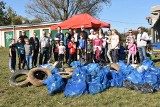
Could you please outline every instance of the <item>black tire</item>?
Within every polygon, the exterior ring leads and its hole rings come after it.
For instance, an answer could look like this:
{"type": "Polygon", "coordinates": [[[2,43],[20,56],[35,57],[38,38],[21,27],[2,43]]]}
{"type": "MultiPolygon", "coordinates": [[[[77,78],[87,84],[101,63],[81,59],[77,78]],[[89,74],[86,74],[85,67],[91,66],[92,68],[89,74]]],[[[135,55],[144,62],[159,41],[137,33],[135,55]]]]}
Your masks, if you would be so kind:
{"type": "Polygon", "coordinates": [[[71,78],[72,74],[71,72],[60,72],[56,73],[61,75],[63,79],[67,79],[71,78]]]}
{"type": "Polygon", "coordinates": [[[28,74],[28,79],[30,82],[31,83],[35,86],[39,86],[43,85],[43,80],[44,80],[48,78],[48,76],[52,75],[50,71],[48,69],[44,68],[34,68],[30,70],[28,74]]]}
{"type": "Polygon", "coordinates": [[[28,70],[23,70],[16,72],[12,74],[9,80],[9,84],[12,86],[16,86],[21,87],[28,86],[29,84],[29,80],[27,79],[28,75],[26,74],[28,74],[28,70]],[[17,81],[15,80],[19,77],[24,75],[26,75],[27,76],[25,80],[17,81]]]}

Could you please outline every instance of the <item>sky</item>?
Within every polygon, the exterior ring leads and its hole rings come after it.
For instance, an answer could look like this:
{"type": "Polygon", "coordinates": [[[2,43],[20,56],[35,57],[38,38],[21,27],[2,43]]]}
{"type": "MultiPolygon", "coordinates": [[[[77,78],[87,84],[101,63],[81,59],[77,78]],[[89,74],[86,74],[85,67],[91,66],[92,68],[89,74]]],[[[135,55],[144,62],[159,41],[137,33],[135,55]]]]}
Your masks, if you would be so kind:
{"type": "MultiPolygon", "coordinates": [[[[158,0],[111,0],[111,4],[107,6],[105,6],[104,4],[103,9],[98,15],[98,17],[94,17],[106,22],[107,22],[111,24],[111,29],[117,29],[120,33],[124,33],[128,31],[130,29],[136,30],[137,28],[141,26],[149,28],[150,26],[147,21],[146,18],[148,16],[150,16],[150,10],[152,6],[160,5],[160,1],[158,0]]],[[[13,9],[17,14],[30,19],[32,17],[29,15],[25,12],[25,5],[31,0],[1,0],[4,1],[6,4],[6,6],[11,6],[13,9]]],[[[106,30],[108,29],[103,29],[106,30]]]]}

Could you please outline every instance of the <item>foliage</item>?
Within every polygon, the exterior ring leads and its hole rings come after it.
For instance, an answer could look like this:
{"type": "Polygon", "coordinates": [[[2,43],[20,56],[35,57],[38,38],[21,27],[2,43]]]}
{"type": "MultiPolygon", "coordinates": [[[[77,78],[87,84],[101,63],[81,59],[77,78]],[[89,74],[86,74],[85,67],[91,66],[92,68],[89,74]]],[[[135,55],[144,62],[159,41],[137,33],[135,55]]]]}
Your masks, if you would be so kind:
{"type": "Polygon", "coordinates": [[[103,6],[102,5],[102,4],[106,4],[106,5],[110,3],[110,0],[30,0],[30,2],[26,5],[26,9],[27,13],[28,13],[43,21],[49,21],[47,20],[54,21],[63,21],[69,18],[73,15],[81,13],[88,13],[92,15],[93,16],[97,15],[101,10],[103,6]]]}

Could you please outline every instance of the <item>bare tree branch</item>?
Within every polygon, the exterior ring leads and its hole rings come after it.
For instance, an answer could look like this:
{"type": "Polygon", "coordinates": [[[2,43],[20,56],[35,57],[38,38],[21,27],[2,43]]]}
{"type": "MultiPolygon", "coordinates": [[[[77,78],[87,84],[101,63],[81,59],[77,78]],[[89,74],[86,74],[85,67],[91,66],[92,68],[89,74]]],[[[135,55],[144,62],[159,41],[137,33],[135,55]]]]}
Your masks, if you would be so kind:
{"type": "Polygon", "coordinates": [[[98,14],[101,11],[102,7],[103,4],[107,5],[110,4],[110,0],[30,0],[29,4],[26,5],[26,12],[31,15],[35,16],[35,17],[40,19],[41,20],[47,21],[50,20],[50,21],[65,20],[71,17],[72,15],[80,13],[88,13],[94,16],[98,14]]]}

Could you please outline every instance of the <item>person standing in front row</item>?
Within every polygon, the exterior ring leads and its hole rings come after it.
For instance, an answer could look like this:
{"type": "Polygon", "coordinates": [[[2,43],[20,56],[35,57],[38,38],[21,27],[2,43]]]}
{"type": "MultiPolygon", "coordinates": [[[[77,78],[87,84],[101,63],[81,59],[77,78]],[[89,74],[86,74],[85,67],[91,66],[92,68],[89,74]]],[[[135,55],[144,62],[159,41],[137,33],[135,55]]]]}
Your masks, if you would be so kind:
{"type": "Polygon", "coordinates": [[[43,64],[47,64],[48,59],[49,47],[50,45],[48,37],[47,38],[46,33],[44,30],[42,33],[43,35],[39,42],[39,46],[40,44],[39,48],[40,52],[39,61],[39,65],[43,64]],[[44,56],[44,60],[43,62],[43,58],[44,56]]]}
{"type": "Polygon", "coordinates": [[[32,69],[32,58],[34,51],[32,46],[29,42],[29,41],[28,37],[26,40],[25,38],[25,43],[24,48],[25,52],[26,64],[26,69],[28,70],[32,69]]]}
{"type": "Polygon", "coordinates": [[[39,51],[39,40],[36,36],[36,33],[34,31],[33,35],[34,36],[30,38],[30,43],[33,47],[34,52],[33,53],[32,62],[32,66],[35,67],[37,66],[37,59],[39,51]]]}
{"type": "Polygon", "coordinates": [[[18,53],[18,57],[19,61],[18,66],[19,70],[24,69],[26,60],[25,59],[25,55],[24,46],[24,42],[23,44],[21,38],[19,38],[16,44],[16,48],[18,53]]]}
{"type": "Polygon", "coordinates": [[[16,68],[15,69],[16,63],[16,53],[15,40],[13,39],[11,39],[11,44],[9,46],[9,67],[12,73],[15,72],[16,68]]]}
{"type": "Polygon", "coordinates": [[[140,27],[136,30],[138,30],[137,39],[137,46],[139,54],[140,60],[141,65],[143,61],[143,60],[147,58],[146,54],[146,50],[147,40],[149,40],[148,34],[145,32],[143,32],[141,27],[140,27]]]}
{"type": "Polygon", "coordinates": [[[48,38],[50,43],[49,50],[49,57],[48,55],[49,59],[48,57],[48,62],[49,64],[52,60],[52,56],[53,44],[53,40],[51,34],[52,33],[48,33],[48,38]]]}
{"type": "Polygon", "coordinates": [[[68,43],[69,53],[69,59],[68,64],[71,65],[69,64],[73,61],[75,61],[76,49],[76,43],[74,41],[74,37],[72,37],[70,42],[68,43]]]}
{"type": "Polygon", "coordinates": [[[111,42],[110,47],[111,45],[111,51],[114,64],[115,63],[119,62],[118,61],[118,57],[117,52],[118,54],[118,50],[119,46],[118,48],[119,42],[119,37],[116,33],[116,31],[114,28],[112,31],[111,42]]]}
{"type": "Polygon", "coordinates": [[[60,41],[60,46],[58,47],[59,51],[59,61],[63,63],[64,63],[64,57],[66,49],[65,50],[64,42],[62,41],[60,41]]]}
{"type": "Polygon", "coordinates": [[[111,43],[112,31],[109,29],[107,33],[108,33],[108,37],[107,41],[108,45],[107,56],[111,64],[112,63],[113,63],[111,56],[111,43]]]}
{"type": "Polygon", "coordinates": [[[54,39],[57,38],[61,41],[64,41],[64,35],[65,34],[61,33],[61,28],[62,27],[58,26],[57,31],[58,31],[54,38],[54,39]]]}
{"type": "Polygon", "coordinates": [[[68,63],[69,55],[69,51],[68,44],[70,41],[69,37],[69,33],[67,31],[65,34],[64,44],[66,48],[66,54],[65,55],[66,63],[68,63]]]}
{"type": "Polygon", "coordinates": [[[134,42],[134,39],[133,38],[129,41],[128,46],[128,53],[127,64],[131,63],[130,62],[130,56],[132,56],[132,64],[134,64],[134,55],[135,55],[137,51],[136,46],[134,42]]]}

